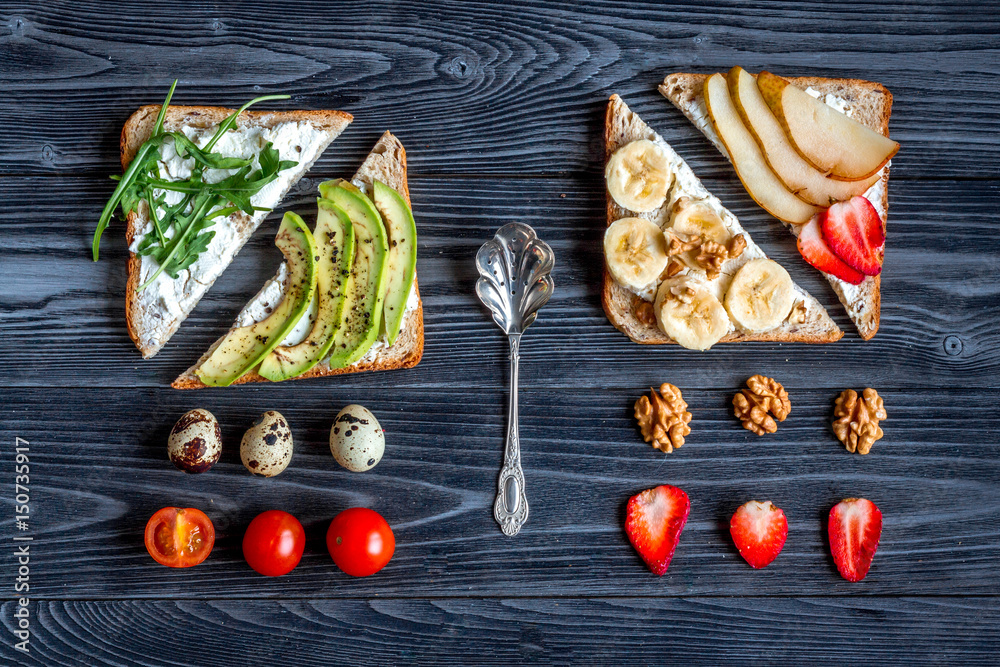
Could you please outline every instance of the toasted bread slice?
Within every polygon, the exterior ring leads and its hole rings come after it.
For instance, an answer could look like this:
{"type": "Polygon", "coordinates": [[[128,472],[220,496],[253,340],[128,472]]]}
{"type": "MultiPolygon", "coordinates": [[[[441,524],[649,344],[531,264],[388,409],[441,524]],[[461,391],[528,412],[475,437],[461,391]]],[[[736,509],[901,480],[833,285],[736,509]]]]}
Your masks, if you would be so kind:
{"type": "MultiPolygon", "coordinates": [[[[822,96],[833,95],[846,104],[852,118],[888,137],[888,124],[891,113],[892,95],[882,84],[860,80],[807,77],[785,77],[794,85],[803,89],[811,88],[822,96]]],[[[716,147],[728,159],[728,153],[709,120],[703,92],[705,82],[710,74],[675,73],[667,76],[659,87],[661,94],[673,103],[716,147]]],[[[856,326],[862,339],[868,340],[877,333],[880,322],[880,290],[881,276],[867,276],[861,284],[854,285],[828,273],[824,274],[856,326]]],[[[865,195],[871,202],[882,218],[884,231],[887,222],[889,165],[885,165],[879,178],[865,195]]],[[[799,228],[794,225],[785,225],[797,236],[799,228]]]]}
{"type": "MultiPolygon", "coordinates": [[[[736,216],[722,206],[718,199],[708,192],[686,164],[659,135],[647,125],[616,95],[612,95],[607,106],[605,126],[605,142],[606,160],[620,147],[639,139],[650,139],[668,151],[677,173],[671,191],[660,210],[649,213],[636,214],[621,207],[607,193],[607,225],[624,217],[639,216],[655,220],[669,210],[679,196],[690,196],[708,203],[720,216],[733,234],[743,234],[748,246],[741,258],[731,259],[723,268],[723,274],[730,274],[752,258],[765,256],[738,222],[736,216]],[[680,183],[684,183],[684,192],[679,192],[680,183]]],[[[797,304],[801,303],[805,310],[802,319],[789,317],[774,329],[759,333],[742,332],[738,327],[724,336],[719,342],[764,341],[777,341],[823,343],[839,340],[843,333],[819,302],[798,285],[794,285],[797,304]]],[[[617,283],[605,266],[602,302],[606,314],[613,325],[637,343],[652,344],[675,343],[654,323],[649,324],[637,318],[636,309],[643,302],[642,298],[617,283]]]]}
{"type": "MultiPolygon", "coordinates": [[[[258,212],[251,216],[239,212],[216,222],[214,227],[219,231],[225,224],[227,235],[218,233],[207,251],[174,281],[164,274],[152,285],[139,293],[138,288],[156,267],[154,259],[140,257],[135,251],[141,236],[150,230],[148,207],[144,203],[127,217],[126,237],[130,250],[126,291],[126,320],[129,334],[145,359],[154,356],[176,331],[205,293],[222,273],[266,216],[267,212],[258,212]],[[192,277],[197,270],[197,280],[192,277]]],[[[275,208],[287,192],[312,165],[324,150],[352,121],[352,115],[339,111],[244,111],[237,120],[234,133],[249,132],[256,128],[274,129],[284,124],[308,123],[315,132],[308,144],[280,151],[282,159],[294,159],[300,164],[282,173],[289,176],[279,189],[271,191],[256,204],[268,208],[275,208]]],[[[159,105],[143,106],[129,118],[122,130],[120,144],[122,166],[125,170],[142,145],[150,136],[160,109],[159,105]]],[[[170,106],[165,116],[164,129],[179,132],[184,126],[207,130],[216,126],[236,110],[220,107],[170,106]]]]}
{"type": "MultiPolygon", "coordinates": [[[[415,307],[408,307],[400,332],[394,344],[390,346],[380,337],[366,356],[348,368],[330,368],[327,360],[322,361],[307,372],[292,379],[300,379],[361,372],[410,368],[417,365],[422,357],[424,345],[424,330],[422,304],[419,293],[415,274],[410,301],[415,301],[415,307]]],[[[379,180],[399,192],[410,206],[411,202],[408,189],[405,151],[400,141],[387,130],[382,136],[352,179],[354,184],[370,193],[373,180],[379,180]]],[[[206,387],[194,373],[214,351],[226,336],[221,336],[195,364],[176,379],[171,386],[177,389],[194,389],[206,387]]],[[[270,381],[251,370],[232,384],[239,384],[270,381]]],[[[256,302],[267,289],[273,281],[280,281],[284,273],[283,266],[250,303],[256,302]]],[[[237,322],[244,318],[242,313],[237,318],[237,322]]],[[[244,312],[250,308],[249,303],[244,312]]]]}

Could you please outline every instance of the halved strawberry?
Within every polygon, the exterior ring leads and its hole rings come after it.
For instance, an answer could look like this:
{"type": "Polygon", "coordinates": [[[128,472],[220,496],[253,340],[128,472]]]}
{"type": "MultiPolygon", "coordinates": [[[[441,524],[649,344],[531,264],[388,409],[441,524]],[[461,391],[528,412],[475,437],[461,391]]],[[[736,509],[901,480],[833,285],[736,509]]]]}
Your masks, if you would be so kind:
{"type": "Polygon", "coordinates": [[[626,511],[625,529],[632,544],[654,574],[662,575],[666,572],[689,514],[690,504],[687,494],[681,489],[666,484],[644,491],[629,499],[626,511]]]}
{"type": "Polygon", "coordinates": [[[850,498],[842,501],[831,509],[828,527],[831,551],[838,570],[845,579],[854,582],[864,579],[868,572],[879,543],[882,526],[882,515],[877,506],[867,499],[850,498]]]}
{"type": "Polygon", "coordinates": [[[799,251],[808,263],[822,272],[831,274],[849,283],[860,284],[864,279],[864,274],[848,265],[834,253],[825,242],[820,229],[820,218],[825,217],[825,212],[821,212],[812,218],[800,229],[797,242],[797,246],[799,251]]]}
{"type": "Polygon", "coordinates": [[[770,502],[749,501],[736,510],[730,522],[731,535],[741,555],[754,568],[763,568],[772,562],[781,551],[787,538],[788,526],[786,517],[782,510],[776,507],[770,502]]]}
{"type": "Polygon", "coordinates": [[[823,238],[832,251],[848,265],[866,275],[878,275],[882,269],[883,248],[885,239],[881,218],[869,200],[862,196],[856,196],[849,200],[832,205],[820,219],[820,226],[823,238]]]}

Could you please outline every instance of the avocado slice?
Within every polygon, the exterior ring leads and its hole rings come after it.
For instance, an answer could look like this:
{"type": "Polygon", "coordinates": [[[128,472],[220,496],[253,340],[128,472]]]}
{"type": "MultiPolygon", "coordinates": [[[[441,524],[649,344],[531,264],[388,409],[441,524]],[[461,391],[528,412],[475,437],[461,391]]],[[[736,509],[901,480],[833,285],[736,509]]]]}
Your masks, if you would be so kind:
{"type": "Polygon", "coordinates": [[[316,244],[317,284],[315,297],[318,301],[316,318],[311,331],[302,342],[291,346],[278,345],[264,360],[258,372],[261,376],[276,382],[295,377],[306,372],[327,356],[335,341],[336,334],[343,322],[345,307],[350,307],[348,296],[353,296],[353,276],[351,270],[355,249],[355,239],[354,228],[347,214],[326,199],[318,199],[318,212],[315,230],[313,234],[316,244]]]}
{"type": "Polygon", "coordinates": [[[350,307],[345,309],[344,322],[336,334],[329,362],[330,368],[344,368],[354,363],[367,353],[378,335],[384,301],[388,248],[385,230],[380,215],[370,200],[352,185],[345,181],[321,183],[320,193],[349,217],[355,232],[355,255],[351,270],[353,285],[350,307]]]}
{"type": "Polygon", "coordinates": [[[416,257],[416,229],[411,210],[406,201],[396,190],[375,179],[373,183],[373,200],[385,223],[388,236],[389,253],[388,258],[388,276],[384,296],[382,328],[390,345],[394,343],[400,330],[415,273],[416,257]]]}
{"type": "Polygon", "coordinates": [[[275,240],[275,245],[281,250],[288,264],[288,286],[283,299],[267,318],[254,324],[231,330],[203,364],[195,372],[204,384],[211,386],[227,386],[258,364],[278,345],[306,312],[315,292],[317,281],[315,256],[317,252],[312,234],[299,216],[288,211],[284,216],[275,240]]]}

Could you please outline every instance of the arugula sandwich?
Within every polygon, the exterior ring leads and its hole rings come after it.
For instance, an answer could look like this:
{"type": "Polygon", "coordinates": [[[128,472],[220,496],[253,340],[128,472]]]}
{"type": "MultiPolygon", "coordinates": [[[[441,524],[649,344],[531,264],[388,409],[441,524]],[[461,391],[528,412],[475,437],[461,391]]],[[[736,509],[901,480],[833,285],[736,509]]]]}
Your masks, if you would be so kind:
{"type": "Polygon", "coordinates": [[[352,115],[338,111],[246,111],[252,104],[289,97],[282,95],[258,97],[237,110],[218,107],[169,105],[176,81],[163,104],[140,107],[126,122],[119,142],[124,173],[103,212],[93,239],[93,257],[96,262],[101,237],[119,206],[127,221],[126,236],[130,251],[126,295],[126,318],[129,334],[144,358],[157,354],[265,218],[352,120],[352,115]]]}

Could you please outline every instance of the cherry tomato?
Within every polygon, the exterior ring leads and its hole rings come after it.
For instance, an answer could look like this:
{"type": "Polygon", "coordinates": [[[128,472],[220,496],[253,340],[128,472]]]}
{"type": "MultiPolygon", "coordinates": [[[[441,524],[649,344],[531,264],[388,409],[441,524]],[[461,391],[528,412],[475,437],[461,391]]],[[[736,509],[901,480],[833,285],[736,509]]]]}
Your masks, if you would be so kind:
{"type": "Polygon", "coordinates": [[[205,560],[213,549],[215,538],[214,526],[208,516],[198,509],[188,508],[165,507],[156,512],[147,523],[144,536],[146,548],[155,561],[163,565],[175,568],[183,568],[197,565],[205,560]]]}
{"type": "Polygon", "coordinates": [[[394,553],[395,541],[393,533],[389,525],[383,517],[375,511],[364,508],[352,508],[343,511],[334,518],[328,530],[326,538],[328,549],[336,565],[346,574],[357,577],[369,576],[378,572],[389,562],[394,553]]]}
{"type": "Polygon", "coordinates": [[[305,540],[305,532],[300,522],[290,514],[279,510],[270,510],[259,515],[252,520],[247,529],[243,541],[243,553],[248,564],[258,573],[268,576],[281,576],[291,571],[299,564],[304,550],[305,540]]]}

